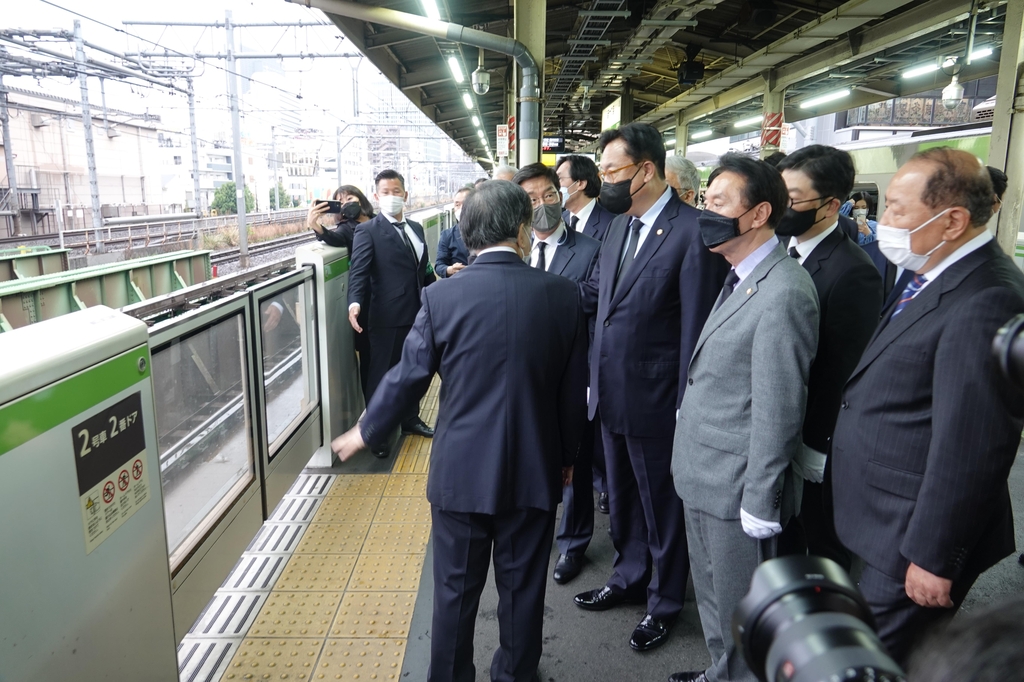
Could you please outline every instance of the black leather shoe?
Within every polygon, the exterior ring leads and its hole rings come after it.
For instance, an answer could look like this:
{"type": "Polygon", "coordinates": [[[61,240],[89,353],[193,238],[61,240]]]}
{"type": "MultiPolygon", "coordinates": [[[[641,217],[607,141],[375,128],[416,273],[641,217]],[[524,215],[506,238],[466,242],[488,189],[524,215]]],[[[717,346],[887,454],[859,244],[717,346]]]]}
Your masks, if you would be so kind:
{"type": "Polygon", "coordinates": [[[675,673],[669,676],[668,682],[708,682],[704,671],[688,671],[675,673]]]}
{"type": "Polygon", "coordinates": [[[668,626],[665,622],[650,615],[646,614],[642,620],[634,630],[629,642],[632,649],[641,652],[649,651],[661,645],[667,640],[669,632],[668,626]]]}
{"type": "Polygon", "coordinates": [[[434,435],[434,429],[430,427],[418,417],[407,423],[402,425],[402,435],[414,435],[428,438],[432,438],[434,435]]]}
{"type": "Polygon", "coordinates": [[[553,578],[557,584],[566,584],[579,575],[582,568],[582,556],[574,555],[560,555],[553,572],[553,578]]]}
{"type": "Polygon", "coordinates": [[[598,511],[603,514],[609,514],[610,507],[609,506],[609,498],[607,493],[600,493],[599,496],[597,506],[598,511]]]}
{"type": "Polygon", "coordinates": [[[574,598],[574,603],[579,607],[586,610],[597,611],[605,611],[628,601],[626,596],[614,592],[606,586],[601,588],[577,594],[574,598]]]}
{"type": "Polygon", "coordinates": [[[386,446],[379,450],[371,450],[372,455],[379,459],[383,459],[388,457],[390,453],[389,452],[389,448],[386,446]]]}

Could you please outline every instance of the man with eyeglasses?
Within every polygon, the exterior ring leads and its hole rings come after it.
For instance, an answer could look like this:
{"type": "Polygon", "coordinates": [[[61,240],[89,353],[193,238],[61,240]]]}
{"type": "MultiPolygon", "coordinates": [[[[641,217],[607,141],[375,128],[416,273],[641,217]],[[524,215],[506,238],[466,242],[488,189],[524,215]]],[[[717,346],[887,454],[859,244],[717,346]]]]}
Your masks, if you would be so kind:
{"type": "Polygon", "coordinates": [[[882,306],[883,288],[881,276],[865,251],[838,227],[839,211],[844,198],[850,194],[856,177],[852,158],[847,152],[823,145],[810,145],[788,155],[778,164],[791,202],[775,231],[790,254],[811,275],[819,300],[819,342],[808,380],[807,406],[802,429],[802,446],[792,464],[803,480],[801,509],[783,531],[778,540],[779,555],[808,553],[832,559],[849,571],[852,557],[835,536],[830,493],[823,486],[827,457],[841,403],[842,390],[875,329],[882,306]]]}
{"type": "Polygon", "coordinates": [[[580,155],[568,155],[560,158],[554,167],[559,181],[564,209],[563,218],[570,229],[602,241],[609,225],[615,216],[607,210],[597,201],[601,183],[597,166],[590,158],[580,155]]]}
{"type": "MultiPolygon", "coordinates": [[[[562,219],[561,196],[558,190],[558,177],[553,170],[541,163],[526,165],[511,180],[524,189],[530,197],[533,207],[533,237],[529,265],[568,278],[575,282],[585,281],[591,275],[602,243],[581,233],[568,230],[562,219]]],[[[553,571],[553,579],[560,584],[568,583],[581,572],[584,555],[592,537],[594,525],[593,480],[593,430],[588,428],[585,432],[575,464],[572,484],[563,489],[563,512],[556,539],[560,554],[553,571]]]]}
{"type": "Polygon", "coordinates": [[[612,574],[603,587],[576,595],[575,602],[582,609],[603,611],[631,600],[646,603],[648,610],[628,641],[635,651],[648,651],[665,643],[671,625],[682,609],[689,569],[682,503],[675,493],[670,469],[676,413],[686,387],[686,366],[728,271],[726,260],[710,252],[702,242],[695,209],[683,203],[665,181],[665,151],[660,131],[646,123],[631,123],[603,133],[600,139],[602,183],[599,201],[609,212],[622,214],[609,225],[595,272],[581,288],[587,315],[597,315],[590,367],[589,418],[600,415],[608,479],[612,541],[616,550],[612,574]]]}

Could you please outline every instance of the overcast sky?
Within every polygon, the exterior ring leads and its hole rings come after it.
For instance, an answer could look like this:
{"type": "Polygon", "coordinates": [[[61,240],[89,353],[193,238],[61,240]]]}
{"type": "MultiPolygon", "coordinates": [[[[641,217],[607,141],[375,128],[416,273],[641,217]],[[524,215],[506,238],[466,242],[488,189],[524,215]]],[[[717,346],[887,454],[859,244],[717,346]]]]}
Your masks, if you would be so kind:
{"type": "MultiPolygon", "coordinates": [[[[5,0],[0,22],[3,28],[72,30],[75,18],[81,21],[84,40],[121,53],[159,50],[164,47],[190,54],[195,52],[224,53],[226,44],[224,28],[125,26],[122,21],[140,20],[144,21],[223,22],[227,9],[233,13],[233,22],[327,22],[322,12],[279,0],[176,0],[160,3],[118,0],[5,0]]],[[[284,60],[285,76],[255,74],[255,80],[275,85],[259,89],[268,95],[246,113],[264,125],[273,124],[280,99],[298,103],[304,112],[302,125],[329,131],[351,119],[352,60],[338,58],[314,60],[284,60]]],[[[245,28],[236,30],[236,43],[242,52],[326,53],[355,52],[354,48],[332,24],[317,27],[277,28],[245,28]]],[[[158,88],[132,87],[108,80],[106,87],[107,106],[137,112],[160,113],[164,127],[188,132],[187,99],[182,95],[170,95],[158,88]]],[[[211,60],[197,68],[196,89],[200,137],[215,135],[229,126],[225,61],[211,60]]],[[[383,78],[366,58],[358,62],[362,109],[399,95],[395,89],[378,85],[383,78]]],[[[51,78],[39,83],[35,79],[6,77],[5,82],[12,86],[48,92],[75,99],[79,99],[78,81],[51,78]]],[[[90,79],[90,101],[96,106],[101,101],[97,79],[90,79]]],[[[70,54],[70,47],[53,47],[70,54]]],[[[87,50],[90,56],[108,58],[87,50]]]]}

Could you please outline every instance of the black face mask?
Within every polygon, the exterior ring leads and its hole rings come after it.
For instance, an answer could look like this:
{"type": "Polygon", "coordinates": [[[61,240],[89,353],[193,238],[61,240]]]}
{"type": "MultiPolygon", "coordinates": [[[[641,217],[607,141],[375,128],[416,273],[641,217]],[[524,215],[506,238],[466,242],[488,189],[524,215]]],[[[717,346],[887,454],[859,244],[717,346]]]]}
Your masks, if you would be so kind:
{"type": "Polygon", "coordinates": [[[355,201],[342,204],[341,211],[342,220],[351,222],[357,220],[362,213],[361,205],[355,201]]]}
{"type": "Polygon", "coordinates": [[[632,197],[646,185],[646,181],[634,192],[630,192],[630,187],[633,179],[642,169],[642,164],[630,179],[615,183],[602,182],[598,202],[607,210],[614,214],[623,214],[630,209],[632,202],[632,197]]]}
{"type": "Polygon", "coordinates": [[[814,208],[801,211],[798,211],[789,206],[775,231],[777,235],[785,237],[799,237],[808,231],[817,221],[817,213],[823,206],[819,206],[814,208]]]}
{"type": "Polygon", "coordinates": [[[730,240],[743,235],[750,231],[740,232],[739,225],[739,218],[753,210],[753,206],[738,217],[729,217],[704,209],[698,217],[698,223],[703,241],[708,248],[713,248],[730,240]]]}

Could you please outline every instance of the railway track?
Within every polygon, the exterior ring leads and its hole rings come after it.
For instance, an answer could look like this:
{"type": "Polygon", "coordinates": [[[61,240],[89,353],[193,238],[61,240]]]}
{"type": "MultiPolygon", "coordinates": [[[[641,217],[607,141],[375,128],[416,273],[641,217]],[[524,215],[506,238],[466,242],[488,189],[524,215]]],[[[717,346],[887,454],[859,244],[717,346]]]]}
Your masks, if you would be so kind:
{"type": "MultiPolygon", "coordinates": [[[[250,257],[261,255],[284,249],[292,249],[297,246],[315,241],[316,237],[312,232],[306,231],[295,235],[291,235],[267,241],[254,243],[248,247],[248,253],[250,257]]],[[[217,264],[237,260],[240,255],[240,249],[236,247],[218,251],[211,255],[211,264],[217,264]]]]}

